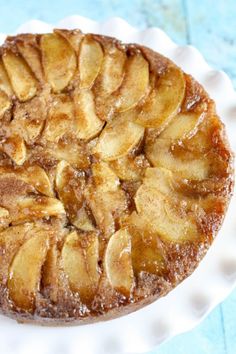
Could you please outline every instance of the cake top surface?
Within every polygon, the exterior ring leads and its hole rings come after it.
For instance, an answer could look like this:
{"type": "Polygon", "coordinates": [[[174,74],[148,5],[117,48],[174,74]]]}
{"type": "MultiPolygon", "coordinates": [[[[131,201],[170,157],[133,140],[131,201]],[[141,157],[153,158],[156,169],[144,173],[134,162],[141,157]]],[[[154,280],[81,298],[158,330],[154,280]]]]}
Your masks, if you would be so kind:
{"type": "Polygon", "coordinates": [[[56,30],[52,34],[9,37],[1,48],[0,67],[0,228],[0,281],[2,310],[11,315],[60,321],[69,320],[93,320],[104,315],[116,316],[141,306],[168,292],[193,271],[205,253],[219,229],[227,207],[232,188],[232,155],[226,139],[223,125],[216,114],[214,103],[198,83],[169,60],[147,48],[133,44],[125,45],[112,38],[89,34],[85,35],[78,31],[56,30]]]}

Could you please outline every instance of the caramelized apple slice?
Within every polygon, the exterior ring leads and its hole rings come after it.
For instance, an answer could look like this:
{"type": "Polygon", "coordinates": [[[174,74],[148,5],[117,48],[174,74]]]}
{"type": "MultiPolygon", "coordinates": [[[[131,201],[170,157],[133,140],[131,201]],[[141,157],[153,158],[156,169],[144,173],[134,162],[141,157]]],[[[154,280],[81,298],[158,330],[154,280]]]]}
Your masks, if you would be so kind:
{"type": "Polygon", "coordinates": [[[24,170],[20,171],[16,171],[16,174],[19,178],[33,186],[36,190],[45,195],[50,197],[54,196],[54,194],[52,186],[48,176],[44,170],[40,167],[36,165],[32,165],[32,166],[25,167],[24,170]]]}
{"type": "Polygon", "coordinates": [[[73,225],[77,227],[79,229],[85,231],[93,231],[95,230],[95,226],[93,225],[92,221],[89,216],[85,208],[86,207],[82,207],[77,213],[76,217],[73,221],[73,225]]]}
{"type": "Polygon", "coordinates": [[[145,169],[149,166],[149,162],[147,160],[144,155],[139,155],[135,157],[127,155],[125,156],[120,158],[116,160],[110,162],[110,167],[114,170],[116,174],[121,180],[128,181],[136,181],[140,180],[145,169]]]}
{"type": "MultiPolygon", "coordinates": [[[[31,165],[33,166],[24,166],[23,168],[1,167],[0,168],[0,175],[6,177],[13,177],[14,181],[12,185],[12,188],[17,182],[22,181],[26,183],[31,186],[33,186],[35,190],[39,192],[48,196],[54,196],[53,190],[48,176],[44,170],[40,167],[36,165],[31,165]]],[[[9,180],[8,183],[10,183],[9,180]]]]}
{"type": "Polygon", "coordinates": [[[73,49],[67,41],[63,37],[56,33],[42,35],[41,39],[42,61],[46,78],[52,88],[54,92],[59,92],[68,86],[76,71],[77,63],[76,55],[73,49]]]}
{"type": "Polygon", "coordinates": [[[13,94],[13,92],[9,78],[3,64],[2,59],[0,59],[0,90],[4,91],[10,98],[13,94]]]}
{"type": "Polygon", "coordinates": [[[79,30],[72,30],[59,29],[55,29],[54,32],[57,33],[68,41],[77,54],[78,54],[80,47],[81,42],[84,36],[84,34],[79,30]]]}
{"type": "Polygon", "coordinates": [[[119,179],[117,176],[109,166],[108,164],[104,162],[99,162],[101,163],[96,163],[92,165],[93,178],[95,182],[96,186],[104,192],[112,191],[116,191],[119,187],[120,184],[119,179]]]}
{"type": "Polygon", "coordinates": [[[192,213],[186,211],[184,205],[178,203],[174,204],[165,196],[156,189],[144,184],[137,190],[135,201],[136,207],[140,218],[144,218],[144,221],[151,232],[156,232],[164,240],[175,242],[181,242],[187,240],[193,240],[200,236],[192,213]]]}
{"type": "Polygon", "coordinates": [[[11,135],[13,136],[8,137],[4,143],[3,144],[2,148],[5,153],[18,165],[22,165],[25,161],[27,157],[27,152],[26,147],[24,141],[20,136],[16,135],[11,135]]]}
{"type": "Polygon", "coordinates": [[[10,298],[14,301],[15,305],[20,308],[27,311],[33,311],[34,307],[35,296],[39,290],[41,274],[40,275],[41,268],[45,260],[47,250],[49,246],[47,232],[44,230],[36,232],[36,234],[23,244],[19,250],[14,258],[9,271],[9,277],[8,284],[9,294],[10,298]]]}
{"type": "Polygon", "coordinates": [[[209,162],[204,158],[195,158],[193,153],[192,159],[187,159],[175,158],[166,145],[166,140],[159,139],[153,146],[146,150],[147,156],[148,158],[154,166],[162,166],[176,172],[183,177],[190,179],[201,180],[207,178],[209,173],[209,162]]]}
{"type": "Polygon", "coordinates": [[[173,119],[168,126],[162,133],[160,136],[161,139],[170,139],[171,141],[178,140],[189,139],[195,135],[198,129],[199,124],[203,121],[205,115],[203,111],[195,113],[194,112],[180,113],[173,118],[173,119]]]}
{"type": "Polygon", "coordinates": [[[42,83],[44,82],[44,75],[41,62],[41,57],[40,52],[36,46],[37,45],[32,45],[35,43],[30,43],[30,40],[23,40],[17,42],[17,47],[20,53],[27,63],[31,69],[37,79],[42,83]]]}
{"type": "Polygon", "coordinates": [[[132,291],[134,284],[134,278],[131,257],[131,237],[126,229],[121,229],[112,235],[108,243],[105,255],[105,260],[104,262],[106,274],[112,287],[119,292],[128,297],[129,297],[132,291]]]}
{"type": "Polygon", "coordinates": [[[109,167],[107,164],[103,163],[93,164],[92,170],[93,172],[93,182],[95,182],[95,187],[92,182],[88,187],[85,193],[86,199],[89,206],[95,219],[96,223],[99,228],[104,234],[105,238],[109,238],[115,231],[116,224],[120,223],[120,217],[126,213],[127,209],[127,202],[125,192],[121,188],[119,184],[119,180],[113,171],[109,167]]]}
{"type": "Polygon", "coordinates": [[[185,114],[180,114],[174,117],[170,124],[154,142],[146,147],[146,155],[153,165],[157,167],[162,166],[174,172],[178,172],[181,176],[185,178],[201,180],[207,178],[209,171],[209,164],[205,157],[199,158],[192,154],[191,154],[190,158],[186,158],[186,155],[182,158],[173,154],[173,144],[178,142],[178,140],[189,139],[196,133],[198,125],[201,122],[203,115],[202,113],[189,113],[185,114]]]}
{"type": "Polygon", "coordinates": [[[83,174],[79,175],[78,171],[74,170],[66,161],[62,161],[57,165],[55,181],[56,189],[60,199],[63,203],[68,214],[69,218],[72,223],[76,222],[77,218],[77,214],[83,204],[83,197],[82,192],[84,187],[84,183],[85,183],[83,174]]]}
{"type": "Polygon", "coordinates": [[[102,129],[105,123],[99,119],[96,114],[93,93],[89,90],[85,90],[75,92],[74,96],[75,110],[76,118],[77,132],[76,134],[79,139],[83,139],[88,140],[94,137],[99,134],[102,129]]]}
{"type": "Polygon", "coordinates": [[[136,276],[141,272],[147,272],[153,274],[163,275],[166,270],[165,252],[161,243],[156,233],[151,233],[147,228],[146,221],[142,218],[134,211],[130,216],[127,221],[127,226],[129,231],[131,235],[132,245],[132,261],[133,269],[136,276]]]}
{"type": "Polygon", "coordinates": [[[75,130],[74,123],[74,108],[72,99],[68,95],[62,94],[54,97],[53,103],[49,111],[48,116],[43,134],[43,138],[51,142],[57,142],[66,133],[71,133],[75,130]]]}
{"type": "Polygon", "coordinates": [[[127,120],[127,118],[121,116],[114,119],[111,123],[106,126],[99,137],[97,145],[95,146],[94,153],[99,155],[100,158],[105,161],[110,161],[115,160],[126,155],[139,143],[143,136],[144,132],[144,128],[139,125],[127,120]]]}
{"type": "Polygon", "coordinates": [[[15,134],[19,134],[25,141],[26,143],[30,145],[34,143],[36,143],[35,142],[39,136],[42,130],[44,125],[44,121],[43,120],[39,120],[37,119],[33,120],[26,118],[27,116],[27,112],[25,112],[25,114],[24,118],[19,117],[12,120],[10,126],[12,130],[15,134]]]}
{"type": "Polygon", "coordinates": [[[4,168],[1,168],[1,172],[4,171],[4,173],[0,173],[0,205],[5,208],[10,212],[14,212],[13,213],[17,212],[16,208],[17,210],[16,202],[18,198],[22,198],[24,196],[35,192],[35,189],[30,185],[26,183],[19,178],[14,174],[5,174],[4,168]]]}
{"type": "Polygon", "coordinates": [[[168,69],[159,79],[157,83],[140,109],[135,118],[135,121],[145,127],[157,128],[165,126],[170,120],[178,111],[184,98],[185,92],[185,81],[184,76],[181,70],[177,67],[173,66],[168,69]]]}
{"type": "Polygon", "coordinates": [[[91,302],[95,293],[98,284],[99,278],[99,269],[98,265],[99,249],[99,244],[97,234],[92,232],[84,234],[73,231],[67,237],[62,250],[62,257],[63,267],[66,274],[67,275],[71,290],[74,292],[78,292],[82,301],[87,304],[91,302]]]}
{"type": "MultiPolygon", "coordinates": [[[[34,223],[24,223],[26,224],[15,226],[11,226],[6,229],[0,233],[0,260],[1,264],[0,271],[0,275],[1,283],[6,283],[8,278],[8,274],[9,266],[11,263],[13,258],[16,253],[26,240],[32,237],[32,231],[34,227],[34,223]]],[[[4,213],[6,215],[5,209],[1,208],[1,215],[4,213]]]]}
{"type": "Polygon", "coordinates": [[[98,42],[88,35],[86,35],[83,39],[81,44],[79,58],[80,85],[80,88],[84,89],[85,88],[90,88],[93,84],[101,68],[103,60],[103,51],[100,44],[98,42]]]}
{"type": "Polygon", "coordinates": [[[9,213],[7,209],[0,207],[0,218],[5,218],[9,216],[9,213]]]}
{"type": "Polygon", "coordinates": [[[13,131],[18,134],[24,139],[26,143],[30,145],[34,144],[43,129],[44,123],[47,118],[47,111],[49,92],[46,88],[41,94],[35,97],[29,101],[22,103],[15,102],[14,107],[14,119],[11,121],[10,126],[13,131]]]}
{"type": "MultiPolygon", "coordinates": [[[[195,239],[198,235],[197,227],[193,215],[193,204],[197,200],[184,198],[176,189],[176,180],[180,182],[181,178],[175,175],[173,176],[172,172],[163,168],[147,168],[143,182],[143,184],[138,190],[135,197],[135,202],[138,213],[141,218],[140,220],[144,219],[144,224],[150,222],[148,227],[154,232],[156,231],[164,239],[177,242],[195,239]],[[151,223],[151,218],[153,219],[151,223]]],[[[134,219],[138,222],[137,218],[134,219]]],[[[133,223],[135,225],[134,220],[133,223]]]]}
{"type": "Polygon", "coordinates": [[[85,169],[89,167],[90,163],[89,159],[86,153],[86,149],[85,146],[75,139],[68,139],[66,140],[60,140],[56,146],[57,147],[50,147],[47,152],[51,156],[60,161],[60,160],[64,160],[66,161],[77,168],[81,169],[85,169]]]}
{"type": "Polygon", "coordinates": [[[3,54],[2,58],[4,65],[11,82],[11,84],[16,95],[20,101],[26,101],[34,97],[37,91],[37,85],[38,87],[37,81],[32,73],[30,69],[22,57],[10,51],[7,51],[3,54]]]}
{"type": "Polygon", "coordinates": [[[173,175],[173,174],[170,170],[160,167],[156,168],[154,167],[146,168],[144,180],[145,185],[147,185],[152,188],[155,188],[162,193],[168,195],[173,195],[174,190],[175,186],[175,180],[178,179],[179,181],[178,175],[173,175]]]}
{"type": "Polygon", "coordinates": [[[124,74],[124,65],[126,60],[126,56],[125,52],[119,49],[115,45],[111,45],[107,50],[105,54],[103,64],[99,75],[96,81],[96,91],[97,95],[102,96],[108,96],[119,88],[123,80],[124,74]]]}
{"type": "Polygon", "coordinates": [[[110,167],[114,170],[118,177],[122,180],[132,181],[136,181],[140,179],[140,177],[139,172],[137,168],[135,168],[135,165],[130,157],[126,155],[126,156],[120,158],[116,160],[110,162],[110,167]]]}
{"type": "Polygon", "coordinates": [[[7,227],[8,226],[10,222],[9,215],[9,211],[6,209],[2,207],[0,207],[0,231],[7,227]]]}
{"type": "Polygon", "coordinates": [[[53,198],[42,196],[28,196],[24,197],[17,198],[15,208],[10,212],[11,218],[13,223],[16,224],[32,220],[33,219],[47,218],[51,216],[62,217],[65,213],[63,205],[60,201],[55,198],[53,198]]]}
{"type": "Polygon", "coordinates": [[[169,170],[163,168],[157,167],[159,168],[147,168],[145,173],[144,184],[152,188],[155,188],[167,197],[171,195],[171,198],[177,202],[179,201],[179,205],[183,204],[186,210],[191,210],[197,213],[204,214],[204,210],[206,211],[210,204],[212,208],[212,206],[217,197],[211,193],[218,193],[222,185],[217,178],[211,178],[204,180],[189,180],[185,178],[180,177],[177,173],[173,173],[169,170]]]}
{"type": "Polygon", "coordinates": [[[0,207],[0,231],[4,230],[4,229],[8,228],[11,221],[9,211],[7,209],[0,207]]]}
{"type": "Polygon", "coordinates": [[[48,250],[46,257],[46,259],[43,265],[42,278],[42,283],[44,291],[50,298],[55,303],[58,299],[58,278],[59,266],[58,261],[59,257],[59,253],[55,244],[53,244],[48,250]]]}
{"type": "Polygon", "coordinates": [[[3,116],[6,111],[10,108],[11,104],[11,102],[9,98],[5,92],[1,90],[0,91],[0,119],[3,116]]]}
{"type": "Polygon", "coordinates": [[[130,109],[137,105],[140,100],[144,97],[147,92],[148,87],[149,83],[149,65],[142,55],[142,54],[138,53],[129,57],[127,60],[125,69],[126,73],[122,84],[117,95],[116,109],[120,112],[122,112],[130,109]]]}

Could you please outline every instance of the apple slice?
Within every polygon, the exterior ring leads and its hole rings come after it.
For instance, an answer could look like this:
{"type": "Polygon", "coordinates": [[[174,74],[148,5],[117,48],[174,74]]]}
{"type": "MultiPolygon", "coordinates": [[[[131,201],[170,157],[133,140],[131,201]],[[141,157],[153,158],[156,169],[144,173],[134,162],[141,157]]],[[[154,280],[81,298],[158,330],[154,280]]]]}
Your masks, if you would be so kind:
{"type": "Polygon", "coordinates": [[[125,62],[127,58],[126,54],[123,50],[119,49],[113,44],[105,47],[105,54],[103,64],[100,73],[97,78],[93,89],[95,93],[95,98],[96,112],[98,116],[101,120],[109,121],[114,113],[116,100],[116,95],[115,93],[121,85],[123,80],[125,71],[124,70],[125,62]],[[111,94],[114,93],[114,95],[111,94]]]}
{"type": "Polygon", "coordinates": [[[120,116],[113,119],[104,129],[100,135],[98,141],[97,145],[95,146],[94,153],[99,155],[100,158],[105,161],[110,161],[115,160],[128,154],[140,141],[143,137],[144,133],[144,128],[139,125],[132,122],[127,119],[127,117],[120,116]]]}
{"type": "Polygon", "coordinates": [[[38,83],[27,64],[22,57],[10,51],[5,51],[2,57],[3,62],[8,75],[10,79],[11,84],[16,95],[20,101],[26,101],[34,97],[36,94],[38,86],[38,83]]]}
{"type": "Polygon", "coordinates": [[[8,96],[7,95],[4,91],[0,90],[0,119],[2,118],[4,114],[10,107],[11,106],[11,102],[8,96]]]}
{"type": "Polygon", "coordinates": [[[80,89],[86,89],[91,88],[96,78],[100,71],[102,65],[103,59],[103,51],[101,45],[89,35],[86,35],[83,39],[81,44],[79,56],[79,61],[80,83],[80,89]]]}
{"type": "MultiPolygon", "coordinates": [[[[48,176],[44,170],[40,167],[36,165],[24,166],[23,168],[19,167],[18,168],[14,167],[0,167],[0,175],[6,177],[13,177],[14,182],[12,182],[12,184],[11,188],[14,188],[14,183],[16,188],[17,182],[22,181],[28,184],[29,185],[34,187],[35,191],[37,191],[48,196],[54,196],[54,195],[51,183],[48,176]]],[[[8,179],[8,183],[10,183],[9,181],[8,179]]],[[[33,190],[30,191],[33,192],[33,190]]]]}
{"type": "Polygon", "coordinates": [[[110,191],[116,191],[119,187],[120,184],[119,179],[117,176],[109,166],[107,163],[103,162],[98,162],[100,163],[93,163],[92,168],[93,178],[97,187],[97,188],[101,189],[104,193],[110,191]]]}
{"type": "Polygon", "coordinates": [[[41,60],[41,54],[37,47],[36,48],[37,44],[35,43],[33,38],[29,38],[25,40],[21,40],[17,41],[17,47],[20,53],[27,63],[31,69],[36,78],[42,83],[44,82],[44,75],[41,60]]]}
{"type": "Polygon", "coordinates": [[[61,217],[65,214],[65,211],[63,205],[60,201],[55,198],[53,198],[42,196],[27,196],[23,197],[19,197],[16,199],[15,208],[12,210],[10,210],[10,214],[12,223],[17,224],[28,221],[30,221],[33,219],[48,218],[52,216],[61,217]]]}
{"type": "Polygon", "coordinates": [[[205,116],[205,112],[199,111],[201,112],[194,112],[180,113],[175,116],[172,120],[168,126],[162,133],[160,136],[161,140],[162,139],[181,140],[185,139],[189,139],[195,135],[197,131],[200,124],[203,120],[205,116]]]}
{"type": "Polygon", "coordinates": [[[54,32],[57,33],[68,41],[73,49],[74,49],[77,55],[79,52],[81,42],[84,36],[84,34],[79,30],[78,29],[74,30],[56,29],[55,28],[54,32]]]}
{"type": "Polygon", "coordinates": [[[33,186],[36,190],[45,195],[51,197],[55,196],[54,195],[53,189],[50,181],[48,176],[44,170],[40,167],[36,165],[32,165],[32,166],[25,167],[24,169],[18,172],[16,169],[16,175],[25,182],[33,186]]]}
{"type": "Polygon", "coordinates": [[[156,167],[151,167],[146,169],[145,174],[144,180],[143,180],[145,184],[152,188],[155,188],[162,193],[168,195],[173,195],[175,187],[175,180],[179,180],[178,175],[174,174],[169,170],[161,167],[155,168],[156,167]]]}
{"type": "Polygon", "coordinates": [[[68,42],[63,37],[56,33],[42,35],[41,40],[42,61],[45,74],[47,82],[50,84],[54,92],[59,92],[68,86],[75,73],[77,66],[77,60],[75,52],[68,42]]]}
{"type": "Polygon", "coordinates": [[[0,207],[0,218],[7,217],[8,217],[9,213],[7,209],[0,207]]]}
{"type": "Polygon", "coordinates": [[[175,114],[177,114],[180,107],[184,98],[185,92],[185,81],[184,76],[182,72],[179,68],[175,66],[171,66],[157,81],[155,86],[142,106],[139,111],[135,118],[135,122],[145,127],[156,128],[164,127],[170,120],[175,114]]]}
{"type": "Polygon", "coordinates": [[[27,152],[26,147],[24,141],[20,136],[16,135],[11,135],[13,136],[8,137],[3,144],[2,148],[5,153],[18,165],[22,165],[25,161],[27,157],[27,152]]]}
{"type": "Polygon", "coordinates": [[[90,304],[95,294],[98,285],[99,277],[100,277],[98,264],[99,252],[99,244],[97,234],[92,232],[84,234],[73,231],[67,237],[62,249],[62,261],[64,270],[68,278],[71,290],[74,292],[78,292],[83,303],[90,304]]]}
{"type": "Polygon", "coordinates": [[[198,127],[204,116],[204,113],[200,113],[193,113],[179,114],[173,118],[169,125],[153,143],[146,146],[146,155],[153,165],[157,167],[164,167],[174,172],[178,172],[181,176],[185,178],[201,180],[207,178],[209,171],[209,164],[206,158],[198,158],[193,154],[191,154],[191,158],[182,158],[178,156],[174,157],[172,146],[180,140],[189,139],[196,134],[198,127]]]}
{"type": "Polygon", "coordinates": [[[169,145],[167,148],[166,140],[158,139],[155,144],[148,149],[146,151],[147,156],[151,163],[156,167],[161,166],[171,170],[172,171],[177,173],[184,178],[190,179],[201,180],[207,178],[209,174],[209,163],[206,158],[196,158],[193,153],[192,159],[187,159],[175,158],[169,150],[169,145]]]}
{"type": "MultiPolygon", "coordinates": [[[[6,284],[8,278],[8,274],[9,266],[11,263],[14,256],[19,249],[24,243],[27,240],[32,236],[32,231],[34,227],[34,223],[24,223],[26,224],[15,226],[11,226],[4,230],[0,232],[0,261],[1,265],[0,270],[0,277],[1,283],[6,284]]],[[[6,214],[5,209],[1,207],[1,215],[6,214]]]]}
{"type": "Polygon", "coordinates": [[[73,221],[73,225],[77,227],[79,229],[85,231],[94,231],[95,229],[95,227],[92,222],[85,208],[86,207],[81,207],[77,213],[76,217],[73,221]]]}
{"type": "Polygon", "coordinates": [[[47,118],[47,111],[49,92],[46,88],[41,94],[35,97],[29,101],[23,103],[15,102],[14,106],[13,119],[10,124],[11,130],[18,134],[24,139],[26,143],[30,145],[34,144],[43,129],[44,123],[47,118]]]}
{"type": "Polygon", "coordinates": [[[134,285],[134,277],[131,258],[131,237],[129,233],[126,229],[121,229],[113,234],[109,240],[105,254],[105,258],[104,263],[106,274],[111,285],[115,290],[121,293],[127,297],[129,297],[132,292],[134,285]]]}
{"type": "Polygon", "coordinates": [[[113,171],[109,167],[106,163],[103,162],[92,165],[93,179],[91,183],[90,183],[85,191],[85,195],[87,203],[91,210],[97,225],[104,234],[105,238],[109,238],[115,231],[116,226],[120,221],[120,217],[124,215],[127,211],[127,202],[125,192],[121,188],[119,184],[119,180],[113,171]]]}
{"type": "Polygon", "coordinates": [[[131,157],[130,157],[126,155],[126,156],[120,158],[116,160],[110,162],[110,167],[114,170],[116,174],[121,180],[132,181],[136,181],[140,179],[139,171],[138,170],[137,166],[135,166],[134,162],[131,157]]]}
{"type": "Polygon", "coordinates": [[[41,280],[43,288],[45,293],[50,297],[51,301],[56,302],[58,301],[58,280],[59,266],[58,261],[59,257],[59,253],[55,244],[52,244],[48,250],[45,261],[43,265],[42,272],[42,280],[41,280]]]}
{"type": "MultiPolygon", "coordinates": [[[[149,188],[153,188],[157,190],[169,199],[171,195],[171,198],[175,205],[179,203],[179,206],[184,205],[186,211],[189,210],[193,210],[196,203],[200,201],[196,199],[193,196],[191,197],[184,193],[184,186],[189,181],[185,178],[182,178],[178,173],[174,173],[167,169],[161,167],[155,168],[156,167],[146,168],[144,179],[143,178],[143,183],[149,188]]],[[[199,182],[194,181],[197,183],[199,182]]]]}
{"type": "Polygon", "coordinates": [[[9,215],[9,211],[6,209],[2,207],[0,207],[0,230],[1,232],[4,228],[8,227],[8,226],[10,222],[9,215]]]}
{"type": "Polygon", "coordinates": [[[125,156],[120,158],[116,160],[110,162],[109,165],[115,172],[118,177],[122,180],[127,181],[137,181],[141,179],[144,171],[150,165],[148,161],[144,155],[132,156],[127,155],[125,156]]]}
{"type": "Polygon", "coordinates": [[[13,92],[11,84],[9,78],[5,69],[1,57],[0,60],[0,90],[4,91],[10,98],[13,94],[13,92]]]}
{"type": "Polygon", "coordinates": [[[95,88],[97,95],[106,97],[115,91],[119,88],[123,80],[124,76],[124,66],[126,59],[126,53],[115,46],[117,45],[111,44],[106,50],[102,67],[100,73],[97,78],[95,88]]]}
{"type": "Polygon", "coordinates": [[[72,223],[77,220],[77,214],[83,204],[83,197],[82,193],[84,186],[85,181],[84,179],[84,175],[79,175],[78,171],[74,170],[66,161],[62,161],[57,165],[56,172],[55,183],[57,192],[61,201],[62,201],[68,214],[69,218],[72,223]]]}
{"type": "Polygon", "coordinates": [[[61,94],[56,96],[55,96],[47,117],[45,128],[43,134],[43,138],[51,142],[57,142],[65,134],[71,133],[75,130],[74,121],[74,108],[72,99],[67,95],[61,94]]]}
{"type": "Polygon", "coordinates": [[[117,94],[117,98],[116,107],[117,111],[122,112],[130,109],[136,106],[140,100],[144,97],[147,92],[149,84],[149,65],[140,52],[129,57],[128,57],[125,68],[125,76],[121,86],[117,94]]]}
{"type": "Polygon", "coordinates": [[[43,230],[39,231],[22,245],[14,258],[9,271],[8,289],[10,298],[12,299],[16,306],[23,310],[32,312],[34,309],[34,304],[36,295],[39,290],[41,277],[41,268],[45,260],[46,254],[49,246],[48,239],[47,231],[43,230]]]}
{"type": "Polygon", "coordinates": [[[94,97],[92,91],[85,89],[80,91],[76,90],[74,93],[74,97],[76,121],[77,129],[76,136],[80,139],[88,140],[93,138],[98,135],[104,126],[104,122],[97,117],[95,108],[94,97]]]}
{"type": "Polygon", "coordinates": [[[30,145],[36,142],[37,138],[39,137],[44,125],[44,121],[43,120],[39,120],[37,119],[33,120],[26,118],[27,116],[27,111],[25,111],[25,117],[21,116],[16,117],[11,121],[10,126],[10,127],[15,134],[19,134],[25,141],[26,143],[30,145]]]}
{"type": "Polygon", "coordinates": [[[194,240],[200,237],[192,212],[186,212],[184,205],[180,204],[179,202],[175,204],[170,201],[168,197],[159,192],[156,188],[151,187],[145,184],[143,184],[138,190],[135,197],[135,204],[140,218],[144,218],[144,221],[151,232],[156,233],[164,240],[172,242],[182,242],[188,240],[194,240]]]}
{"type": "Polygon", "coordinates": [[[140,215],[134,212],[128,217],[127,224],[128,230],[131,235],[132,245],[132,263],[135,276],[142,272],[147,272],[153,274],[162,275],[166,272],[166,267],[165,252],[161,243],[156,233],[152,233],[148,230],[145,219],[140,217],[140,215]]]}
{"type": "Polygon", "coordinates": [[[99,94],[96,94],[95,100],[96,112],[97,116],[103,121],[109,122],[113,118],[115,111],[115,106],[116,100],[115,93],[109,96],[99,96],[99,94]]]}
{"type": "Polygon", "coordinates": [[[90,163],[88,156],[86,152],[86,147],[76,139],[71,139],[71,136],[70,139],[64,140],[60,140],[56,146],[55,147],[51,146],[52,147],[48,148],[46,152],[51,156],[60,161],[60,160],[64,160],[66,161],[73,166],[79,169],[85,169],[89,167],[90,163]]]}

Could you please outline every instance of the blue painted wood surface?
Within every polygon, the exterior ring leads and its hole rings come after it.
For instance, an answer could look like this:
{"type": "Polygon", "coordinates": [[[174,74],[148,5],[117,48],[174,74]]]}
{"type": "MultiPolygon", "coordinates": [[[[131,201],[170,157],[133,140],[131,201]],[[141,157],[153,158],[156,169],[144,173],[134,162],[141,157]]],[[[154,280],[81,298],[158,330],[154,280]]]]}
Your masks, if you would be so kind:
{"type": "MultiPolygon", "coordinates": [[[[122,17],[132,24],[142,29],[151,26],[157,26],[166,31],[169,36],[179,44],[192,44],[199,49],[210,64],[217,69],[224,69],[232,79],[236,88],[236,0],[154,0],[96,0],[92,1],[76,0],[42,0],[38,1],[16,0],[0,0],[0,32],[11,33],[22,23],[33,18],[54,23],[66,16],[77,14],[89,17],[95,20],[104,20],[112,16],[118,16],[122,17]]],[[[236,354],[236,290],[224,302],[220,305],[196,328],[190,332],[176,337],[149,354],[236,354]]]]}

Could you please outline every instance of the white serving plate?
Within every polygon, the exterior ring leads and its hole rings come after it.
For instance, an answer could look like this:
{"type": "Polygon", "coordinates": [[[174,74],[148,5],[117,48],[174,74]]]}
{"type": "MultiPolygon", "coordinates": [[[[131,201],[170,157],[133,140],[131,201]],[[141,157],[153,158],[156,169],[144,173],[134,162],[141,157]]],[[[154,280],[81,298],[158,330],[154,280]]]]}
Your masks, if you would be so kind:
{"type": "MultiPolygon", "coordinates": [[[[141,353],[147,352],[166,340],[182,332],[189,330],[195,326],[218,304],[229,294],[236,284],[236,196],[234,195],[222,228],[208,253],[194,273],[166,296],[136,312],[117,319],[106,322],[75,327],[42,327],[34,325],[21,325],[6,317],[0,315],[0,333],[1,353],[8,354],[109,354],[141,353]]],[[[142,31],[136,29],[120,18],[113,18],[101,23],[79,16],[72,16],[61,21],[54,26],[40,21],[33,20],[24,24],[17,29],[15,33],[30,32],[37,33],[50,32],[54,27],[61,28],[79,28],[85,32],[92,32],[116,37],[125,42],[134,42],[145,45],[157,51],[170,58],[185,71],[193,75],[205,88],[216,102],[217,111],[226,126],[231,146],[236,152],[236,94],[229,78],[224,72],[213,70],[206,62],[197,49],[191,46],[178,46],[161,30],[157,28],[152,28],[142,31]]],[[[0,34],[0,43],[5,39],[5,34],[0,34]]]]}

